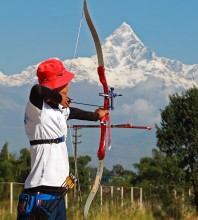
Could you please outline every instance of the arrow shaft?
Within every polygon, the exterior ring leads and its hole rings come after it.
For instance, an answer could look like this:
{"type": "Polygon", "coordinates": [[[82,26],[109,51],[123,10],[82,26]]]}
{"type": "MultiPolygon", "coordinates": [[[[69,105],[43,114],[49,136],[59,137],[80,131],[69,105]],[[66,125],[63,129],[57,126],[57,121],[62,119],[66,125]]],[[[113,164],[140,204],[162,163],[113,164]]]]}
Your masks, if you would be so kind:
{"type": "Polygon", "coordinates": [[[94,105],[96,104],[83,103],[79,102],[71,101],[71,103],[83,105],[92,106],[102,108],[104,106],[94,105]]]}

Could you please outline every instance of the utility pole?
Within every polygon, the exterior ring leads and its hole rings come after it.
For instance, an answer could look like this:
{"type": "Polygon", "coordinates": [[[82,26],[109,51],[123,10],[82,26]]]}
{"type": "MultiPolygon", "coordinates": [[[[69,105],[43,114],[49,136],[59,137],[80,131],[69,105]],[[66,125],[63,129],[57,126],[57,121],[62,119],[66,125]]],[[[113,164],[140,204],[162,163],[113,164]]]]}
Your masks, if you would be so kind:
{"type": "Polygon", "coordinates": [[[81,141],[78,141],[78,138],[82,136],[80,135],[78,135],[78,129],[81,129],[77,127],[78,128],[74,128],[75,134],[73,135],[74,139],[74,143],[73,141],[74,147],[74,161],[75,165],[74,163],[75,168],[74,166],[75,172],[74,170],[75,174],[74,174],[77,179],[77,183],[74,187],[74,198],[76,198],[76,194],[77,188],[76,190],[77,186],[76,185],[78,184],[79,185],[78,173],[77,168],[77,147],[79,143],[80,145],[81,141]]]}

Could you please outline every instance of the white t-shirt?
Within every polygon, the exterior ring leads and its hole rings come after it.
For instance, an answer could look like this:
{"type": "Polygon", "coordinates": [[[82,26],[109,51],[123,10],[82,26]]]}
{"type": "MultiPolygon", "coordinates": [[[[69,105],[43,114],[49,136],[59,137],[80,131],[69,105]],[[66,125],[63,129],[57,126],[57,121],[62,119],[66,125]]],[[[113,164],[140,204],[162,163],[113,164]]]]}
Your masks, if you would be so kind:
{"type": "MultiPolygon", "coordinates": [[[[69,165],[67,148],[65,142],[60,143],[32,145],[30,146],[31,156],[31,171],[28,176],[25,182],[25,188],[30,188],[39,186],[43,185],[60,187],[66,178],[69,174],[69,165]]],[[[70,113],[69,108],[62,109],[62,105],[59,105],[59,109],[54,109],[49,106],[46,102],[43,102],[43,106],[42,111],[36,107],[29,101],[26,108],[24,121],[26,134],[29,140],[51,139],[55,139],[63,136],[67,137],[67,126],[66,121],[70,113]]]]}

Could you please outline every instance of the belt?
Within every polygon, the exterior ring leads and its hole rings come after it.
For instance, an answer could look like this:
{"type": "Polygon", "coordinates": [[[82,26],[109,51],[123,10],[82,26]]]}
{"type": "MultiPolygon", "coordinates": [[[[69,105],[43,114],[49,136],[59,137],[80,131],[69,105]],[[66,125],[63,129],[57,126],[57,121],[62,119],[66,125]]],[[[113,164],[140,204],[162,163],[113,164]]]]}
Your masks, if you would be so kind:
{"type": "Polygon", "coordinates": [[[65,141],[65,137],[63,136],[55,139],[47,139],[35,140],[29,141],[30,143],[30,145],[47,144],[48,144],[56,143],[57,144],[65,141]]]}

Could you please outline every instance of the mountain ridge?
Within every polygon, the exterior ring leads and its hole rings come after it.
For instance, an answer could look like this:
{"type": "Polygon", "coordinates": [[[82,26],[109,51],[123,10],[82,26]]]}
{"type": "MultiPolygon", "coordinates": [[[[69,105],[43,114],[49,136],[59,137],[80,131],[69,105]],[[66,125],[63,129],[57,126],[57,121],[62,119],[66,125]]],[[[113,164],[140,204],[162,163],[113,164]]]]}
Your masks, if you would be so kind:
{"type": "MultiPolygon", "coordinates": [[[[164,86],[174,85],[176,87],[182,87],[186,89],[193,86],[198,86],[198,64],[191,65],[187,65],[177,60],[173,60],[163,57],[158,57],[151,49],[144,45],[128,24],[124,22],[108,37],[105,40],[104,44],[102,45],[103,49],[107,79],[111,86],[121,88],[133,87],[141,82],[146,80],[151,76],[162,79],[164,86]]],[[[67,68],[75,73],[75,77],[74,82],[79,82],[84,80],[94,84],[99,83],[97,74],[92,73],[96,71],[97,63],[96,55],[90,57],[81,57],[74,59],[63,60],[63,62],[67,68]]],[[[0,72],[0,86],[21,86],[25,84],[33,84],[37,82],[36,73],[36,69],[39,64],[35,64],[21,71],[21,73],[7,76],[0,72]]]]}

